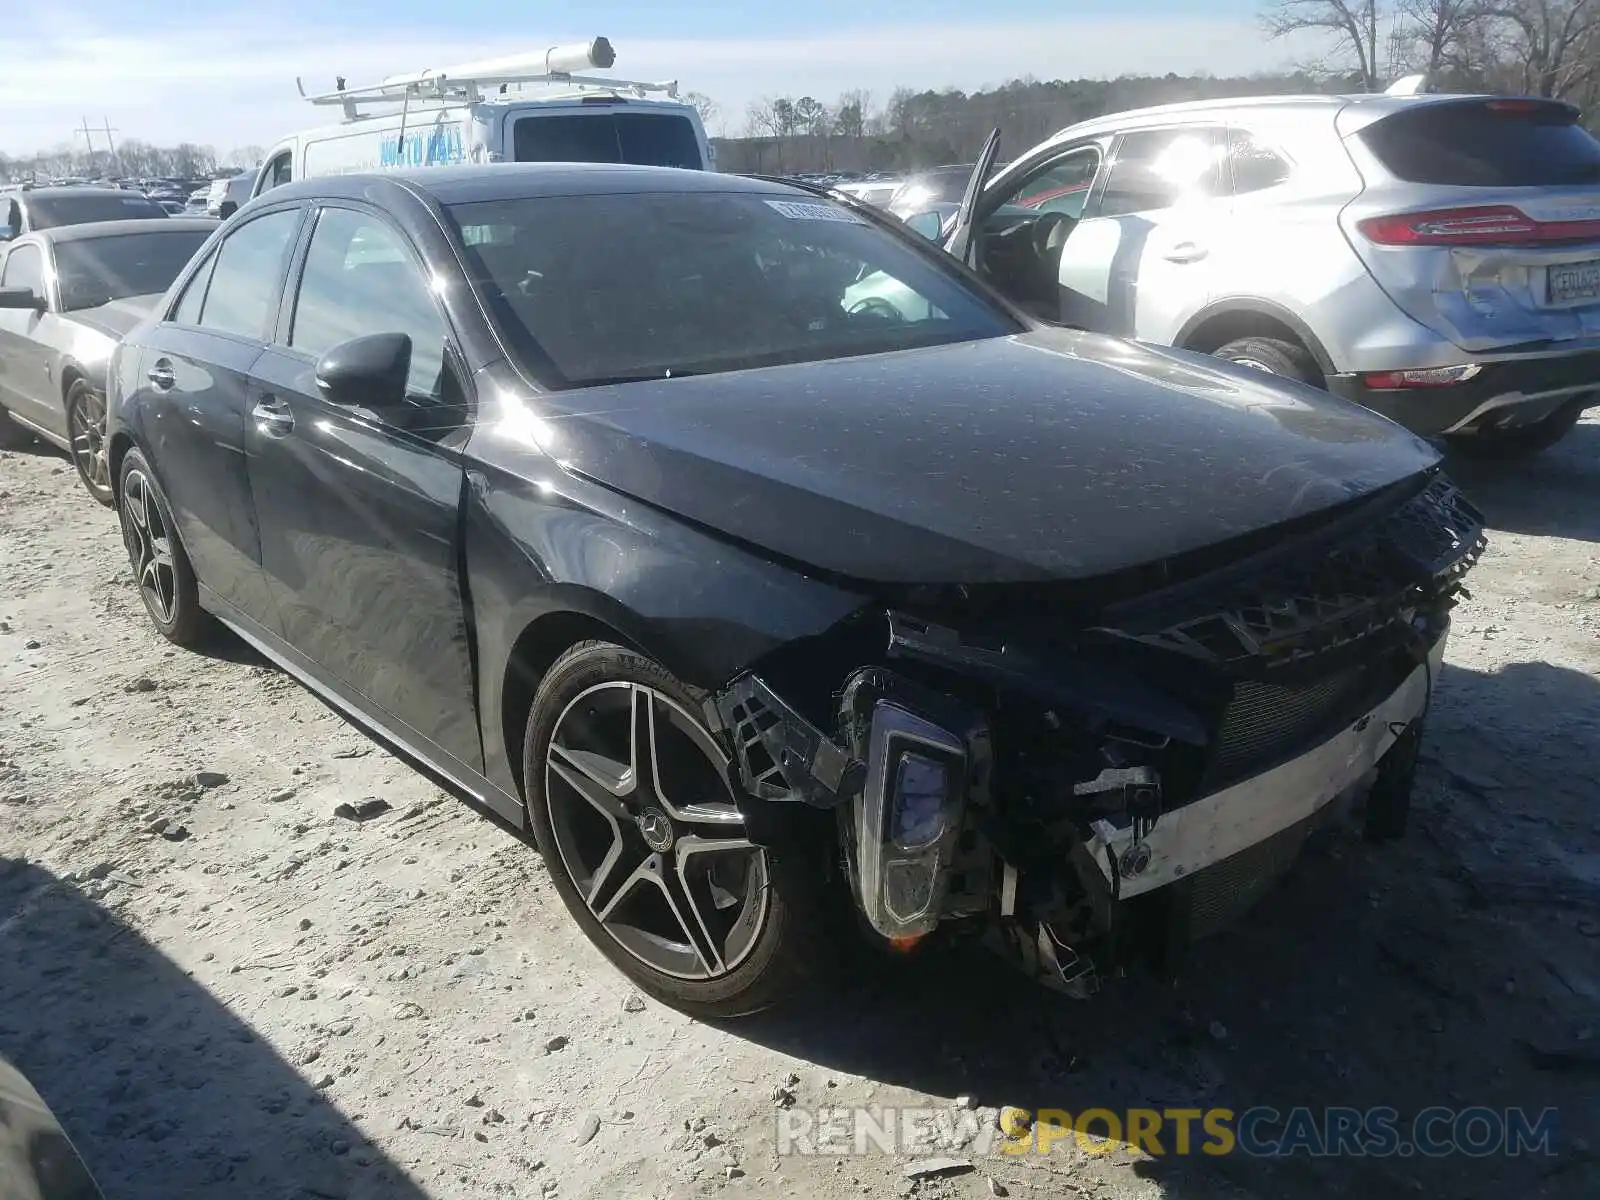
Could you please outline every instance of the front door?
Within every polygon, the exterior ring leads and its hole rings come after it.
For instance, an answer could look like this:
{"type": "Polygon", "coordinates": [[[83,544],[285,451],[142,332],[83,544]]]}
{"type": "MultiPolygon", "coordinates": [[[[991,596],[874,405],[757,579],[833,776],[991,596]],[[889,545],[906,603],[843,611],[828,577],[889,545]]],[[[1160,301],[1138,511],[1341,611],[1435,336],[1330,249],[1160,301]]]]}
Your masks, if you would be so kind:
{"type": "Polygon", "coordinates": [[[197,273],[186,282],[180,299],[143,342],[133,378],[141,430],[199,581],[222,600],[258,622],[266,618],[267,604],[259,564],[259,545],[245,459],[245,427],[250,368],[263,351],[305,210],[297,207],[264,213],[231,230],[197,273]]]}
{"type": "MultiPolygon", "coordinates": [[[[52,326],[60,321],[55,314],[26,308],[0,309],[0,406],[29,423],[64,437],[66,433],[59,380],[52,380],[49,369],[51,356],[44,339],[50,336],[52,326]]],[[[0,287],[29,289],[36,297],[47,296],[44,250],[38,243],[27,242],[12,246],[0,268],[0,287]]]]}
{"type": "Polygon", "coordinates": [[[457,448],[465,435],[464,373],[455,366],[447,325],[409,242],[381,217],[363,209],[327,206],[318,215],[292,299],[285,304],[276,342],[254,365],[247,441],[253,494],[262,535],[262,560],[281,638],[316,669],[413,733],[475,772],[483,768],[462,584],[460,520],[464,470],[457,448]],[[413,347],[408,406],[381,413],[333,405],[321,395],[314,379],[317,356],[343,341],[371,333],[409,334],[413,347]]]}

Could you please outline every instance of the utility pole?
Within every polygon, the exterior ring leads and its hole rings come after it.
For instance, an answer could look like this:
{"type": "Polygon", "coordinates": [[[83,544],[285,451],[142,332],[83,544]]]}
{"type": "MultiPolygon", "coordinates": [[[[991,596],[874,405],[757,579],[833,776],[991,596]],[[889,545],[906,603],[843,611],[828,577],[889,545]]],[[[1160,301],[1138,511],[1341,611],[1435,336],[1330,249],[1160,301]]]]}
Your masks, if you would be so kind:
{"type": "Polygon", "coordinates": [[[105,135],[107,143],[107,163],[106,168],[108,174],[115,169],[115,148],[112,134],[115,130],[109,124],[109,120],[103,114],[102,123],[102,130],[105,135]]]}
{"type": "Polygon", "coordinates": [[[94,156],[93,133],[88,126],[86,117],[84,117],[80,128],[76,129],[74,134],[80,134],[85,138],[89,169],[92,175],[94,168],[94,156]]]}

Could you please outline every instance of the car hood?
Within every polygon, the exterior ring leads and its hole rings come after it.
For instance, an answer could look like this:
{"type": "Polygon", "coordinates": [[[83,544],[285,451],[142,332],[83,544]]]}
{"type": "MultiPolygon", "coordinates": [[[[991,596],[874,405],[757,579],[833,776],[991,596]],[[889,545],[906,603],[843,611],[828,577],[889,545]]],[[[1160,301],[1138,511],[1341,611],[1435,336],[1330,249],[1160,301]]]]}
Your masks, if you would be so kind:
{"type": "Polygon", "coordinates": [[[1164,559],[1340,505],[1425,470],[1440,457],[1429,445],[1392,422],[1322,392],[1209,358],[1075,331],[1052,329],[1004,338],[789,366],[585,389],[558,397],[572,408],[547,422],[548,451],[570,471],[787,560],[848,579],[886,583],[995,583],[1087,579],[1164,559]]]}
{"type": "Polygon", "coordinates": [[[163,297],[159,294],[115,300],[103,305],[66,314],[67,318],[85,327],[104,334],[118,341],[149,315],[163,297]]]}

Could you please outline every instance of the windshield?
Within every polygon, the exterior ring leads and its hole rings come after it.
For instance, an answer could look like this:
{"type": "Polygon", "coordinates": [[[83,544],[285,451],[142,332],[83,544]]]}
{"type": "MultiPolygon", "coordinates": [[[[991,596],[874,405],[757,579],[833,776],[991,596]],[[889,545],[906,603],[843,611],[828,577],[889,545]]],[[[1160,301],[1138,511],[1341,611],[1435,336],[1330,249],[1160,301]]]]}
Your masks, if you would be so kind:
{"type": "Polygon", "coordinates": [[[167,217],[166,211],[157,203],[141,195],[86,194],[37,196],[27,203],[32,226],[37,230],[94,222],[167,217]]]}
{"type": "Polygon", "coordinates": [[[920,253],[841,204],[788,194],[686,192],[544,197],[453,205],[449,210],[458,225],[473,279],[529,373],[558,387],[715,372],[865,354],[1012,334],[1022,328],[996,303],[930,252],[920,253]]]}
{"type": "Polygon", "coordinates": [[[548,113],[525,116],[516,121],[513,132],[513,154],[517,162],[597,162],[702,169],[704,165],[694,125],[685,115],[632,111],[597,111],[580,113],[548,113]]]}
{"type": "Polygon", "coordinates": [[[206,229],[115,235],[60,242],[55,247],[57,280],[64,312],[95,307],[121,298],[163,294],[210,234],[206,229]]]}

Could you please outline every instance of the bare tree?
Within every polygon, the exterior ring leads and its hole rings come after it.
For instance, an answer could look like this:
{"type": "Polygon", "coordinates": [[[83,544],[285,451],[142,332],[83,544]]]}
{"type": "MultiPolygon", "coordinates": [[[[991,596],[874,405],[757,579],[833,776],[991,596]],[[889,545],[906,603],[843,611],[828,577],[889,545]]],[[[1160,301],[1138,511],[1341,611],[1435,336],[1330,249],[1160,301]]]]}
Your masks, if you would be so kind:
{"type": "Polygon", "coordinates": [[[1472,69],[1473,49],[1478,40],[1474,36],[1492,17],[1489,0],[1398,0],[1398,7],[1408,26],[1406,32],[1416,49],[1415,66],[1433,78],[1446,71],[1463,72],[1472,69]]]}
{"type": "Polygon", "coordinates": [[[1520,75],[1520,91],[1546,97],[1563,98],[1584,92],[1596,75],[1596,53],[1600,48],[1600,0],[1497,0],[1492,12],[1506,27],[1505,49],[1511,65],[1520,75]]]}
{"type": "Polygon", "coordinates": [[[865,136],[871,111],[871,94],[864,90],[856,89],[841,93],[835,106],[834,131],[839,137],[855,140],[859,140],[865,136]]]}
{"type": "Polygon", "coordinates": [[[683,100],[696,109],[705,128],[709,131],[717,121],[722,112],[720,104],[708,95],[697,91],[690,91],[683,94],[683,100]]]}
{"type": "Polygon", "coordinates": [[[1332,35],[1337,53],[1354,59],[1354,70],[1366,92],[1379,91],[1380,51],[1382,42],[1379,31],[1386,13],[1378,0],[1273,0],[1272,6],[1261,18],[1268,35],[1277,38],[1304,31],[1321,31],[1332,35]]]}

